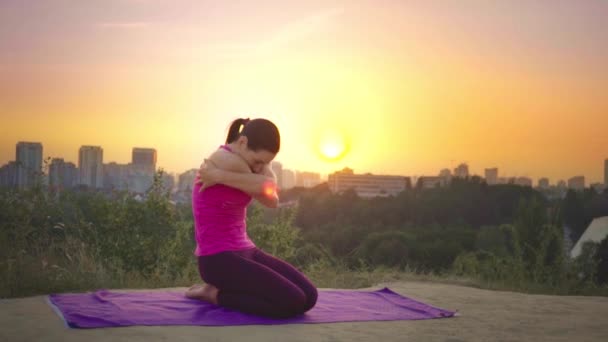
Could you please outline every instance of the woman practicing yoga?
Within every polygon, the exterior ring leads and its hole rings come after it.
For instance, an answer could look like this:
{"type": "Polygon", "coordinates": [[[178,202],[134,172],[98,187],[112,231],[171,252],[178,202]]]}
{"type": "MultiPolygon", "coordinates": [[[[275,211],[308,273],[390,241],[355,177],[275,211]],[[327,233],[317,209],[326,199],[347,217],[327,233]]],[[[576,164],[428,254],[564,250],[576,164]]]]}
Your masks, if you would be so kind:
{"type": "Polygon", "coordinates": [[[192,191],[192,206],[194,218],[196,249],[194,253],[198,259],[198,268],[205,285],[192,285],[185,296],[248,313],[277,318],[286,318],[301,314],[311,309],[317,301],[317,290],[307,277],[293,266],[257,248],[246,233],[246,208],[253,198],[269,207],[277,207],[276,178],[269,165],[280,149],[280,136],[277,127],[267,119],[237,119],[231,124],[226,143],[206,159],[200,169],[192,191]]]}

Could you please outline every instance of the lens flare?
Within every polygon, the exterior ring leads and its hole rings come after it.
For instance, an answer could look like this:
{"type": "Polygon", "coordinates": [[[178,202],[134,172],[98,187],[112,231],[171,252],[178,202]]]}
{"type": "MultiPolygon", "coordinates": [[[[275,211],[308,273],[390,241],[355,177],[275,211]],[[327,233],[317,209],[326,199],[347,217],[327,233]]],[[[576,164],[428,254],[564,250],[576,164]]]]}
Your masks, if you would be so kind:
{"type": "Polygon", "coordinates": [[[263,186],[263,191],[264,195],[268,197],[272,197],[276,192],[276,186],[271,182],[266,182],[263,186]]]}
{"type": "Polygon", "coordinates": [[[325,159],[329,161],[336,161],[340,159],[345,156],[348,150],[348,145],[344,136],[342,133],[336,130],[328,130],[321,135],[319,140],[318,147],[319,154],[325,159]]]}

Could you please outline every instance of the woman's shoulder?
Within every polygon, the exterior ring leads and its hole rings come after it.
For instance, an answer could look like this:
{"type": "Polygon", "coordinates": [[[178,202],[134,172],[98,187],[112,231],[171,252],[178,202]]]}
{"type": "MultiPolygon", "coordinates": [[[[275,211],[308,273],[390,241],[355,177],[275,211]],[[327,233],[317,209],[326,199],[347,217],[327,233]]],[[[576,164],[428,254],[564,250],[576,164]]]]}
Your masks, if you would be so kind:
{"type": "Polygon", "coordinates": [[[241,157],[239,155],[228,150],[218,149],[208,159],[217,167],[222,170],[240,173],[250,173],[252,172],[246,161],[241,157]]]}

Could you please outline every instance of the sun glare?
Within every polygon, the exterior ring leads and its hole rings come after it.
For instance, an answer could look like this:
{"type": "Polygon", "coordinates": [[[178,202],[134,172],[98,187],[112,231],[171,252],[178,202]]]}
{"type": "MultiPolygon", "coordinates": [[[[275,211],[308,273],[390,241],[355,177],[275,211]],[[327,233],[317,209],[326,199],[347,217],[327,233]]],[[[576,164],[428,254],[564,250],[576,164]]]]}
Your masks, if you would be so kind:
{"type": "Polygon", "coordinates": [[[321,156],[325,159],[333,161],[341,159],[346,153],[348,149],[347,145],[346,140],[343,135],[338,132],[334,131],[326,131],[321,137],[319,143],[319,152],[321,156]]]}

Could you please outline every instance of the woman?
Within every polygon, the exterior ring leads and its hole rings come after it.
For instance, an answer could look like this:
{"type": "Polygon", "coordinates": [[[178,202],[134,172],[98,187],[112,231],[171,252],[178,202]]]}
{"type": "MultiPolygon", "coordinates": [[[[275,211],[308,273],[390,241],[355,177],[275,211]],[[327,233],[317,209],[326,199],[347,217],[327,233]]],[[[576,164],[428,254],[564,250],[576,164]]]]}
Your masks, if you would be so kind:
{"type": "Polygon", "coordinates": [[[192,203],[197,247],[194,254],[198,257],[199,273],[206,284],[193,286],[186,292],[186,296],[248,313],[277,318],[286,318],[304,313],[315,305],[318,291],[306,276],[291,265],[258,249],[246,234],[246,208],[253,198],[270,207],[277,207],[276,179],[269,165],[280,149],[280,137],[277,127],[270,121],[263,119],[237,119],[231,124],[226,143],[210,156],[201,167],[192,194],[192,203]]]}

